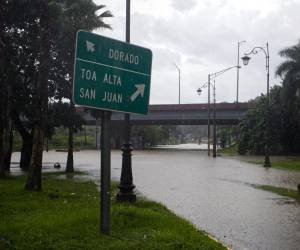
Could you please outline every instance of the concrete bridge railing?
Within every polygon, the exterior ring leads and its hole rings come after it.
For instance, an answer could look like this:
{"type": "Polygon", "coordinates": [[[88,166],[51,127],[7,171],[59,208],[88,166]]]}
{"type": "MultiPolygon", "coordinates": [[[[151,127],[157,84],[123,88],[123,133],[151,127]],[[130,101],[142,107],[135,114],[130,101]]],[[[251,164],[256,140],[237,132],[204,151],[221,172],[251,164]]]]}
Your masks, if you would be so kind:
{"type": "MultiPolygon", "coordinates": [[[[163,104],[161,105],[150,105],[148,114],[146,115],[131,114],[130,118],[131,124],[136,125],[206,125],[208,118],[208,104],[163,104]]],[[[247,103],[218,103],[216,106],[216,121],[218,125],[231,125],[238,124],[243,117],[246,111],[253,108],[253,104],[247,103]]],[[[90,115],[90,113],[83,108],[77,106],[76,112],[80,113],[89,125],[95,125],[96,119],[90,115]]],[[[124,113],[113,112],[112,117],[112,123],[122,123],[124,119],[124,113]]],[[[210,117],[213,119],[213,103],[210,107],[211,111],[210,117]]]]}

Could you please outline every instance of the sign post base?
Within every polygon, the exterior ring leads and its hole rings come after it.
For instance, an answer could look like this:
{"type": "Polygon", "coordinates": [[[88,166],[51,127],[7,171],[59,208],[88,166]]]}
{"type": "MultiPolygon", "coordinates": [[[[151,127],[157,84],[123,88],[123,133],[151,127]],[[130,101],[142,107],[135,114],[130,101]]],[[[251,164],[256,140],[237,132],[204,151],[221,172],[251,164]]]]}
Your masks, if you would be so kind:
{"type": "Polygon", "coordinates": [[[101,129],[101,183],[100,206],[100,229],[102,233],[106,234],[110,234],[110,196],[111,174],[111,147],[110,143],[111,125],[110,126],[111,120],[111,111],[103,111],[101,120],[102,124],[101,129]]]}

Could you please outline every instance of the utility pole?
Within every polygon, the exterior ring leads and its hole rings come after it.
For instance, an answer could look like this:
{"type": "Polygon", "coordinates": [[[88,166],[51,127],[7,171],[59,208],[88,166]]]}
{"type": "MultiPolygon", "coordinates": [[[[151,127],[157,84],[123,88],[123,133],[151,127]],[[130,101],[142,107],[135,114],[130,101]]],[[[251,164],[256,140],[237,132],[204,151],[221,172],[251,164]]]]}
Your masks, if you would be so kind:
{"type": "Polygon", "coordinates": [[[177,64],[174,63],[174,64],[178,71],[178,82],[179,86],[177,87],[179,87],[178,98],[178,104],[182,103],[181,102],[181,97],[180,99],[181,92],[180,94],[181,90],[181,73],[180,69],[177,65],[177,64]]]}
{"type": "Polygon", "coordinates": [[[214,97],[213,102],[213,158],[216,158],[216,145],[217,141],[216,134],[216,94],[215,81],[214,79],[213,90],[213,99],[214,97]]]}

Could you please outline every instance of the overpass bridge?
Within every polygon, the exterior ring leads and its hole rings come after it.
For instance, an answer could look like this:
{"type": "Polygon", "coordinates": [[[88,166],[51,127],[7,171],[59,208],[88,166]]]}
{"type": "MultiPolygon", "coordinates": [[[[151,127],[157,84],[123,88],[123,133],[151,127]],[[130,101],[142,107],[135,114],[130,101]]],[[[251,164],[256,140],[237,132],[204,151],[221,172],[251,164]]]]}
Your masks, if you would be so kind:
{"type": "MultiPolygon", "coordinates": [[[[208,104],[160,104],[158,105],[150,105],[148,114],[146,115],[131,114],[130,119],[130,123],[133,125],[207,125],[208,115],[208,104]]],[[[216,123],[219,125],[234,125],[239,123],[248,109],[253,108],[253,104],[247,103],[216,103],[216,123]]],[[[91,114],[81,107],[77,107],[75,111],[83,116],[88,125],[96,125],[96,119],[90,115],[91,114]]],[[[120,124],[124,119],[124,113],[114,112],[112,114],[112,124],[120,124]]],[[[213,104],[210,105],[211,113],[211,121],[213,118],[213,104]]]]}

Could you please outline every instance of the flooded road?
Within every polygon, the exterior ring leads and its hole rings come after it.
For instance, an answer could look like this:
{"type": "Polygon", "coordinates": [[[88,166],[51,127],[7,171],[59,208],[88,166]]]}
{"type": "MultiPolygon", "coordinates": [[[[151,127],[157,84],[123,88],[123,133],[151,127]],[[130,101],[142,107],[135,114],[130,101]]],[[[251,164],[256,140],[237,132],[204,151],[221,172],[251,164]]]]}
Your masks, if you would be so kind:
{"type": "MultiPolygon", "coordinates": [[[[296,185],[300,182],[300,172],[291,172],[275,169],[265,169],[255,165],[224,157],[208,158],[206,151],[192,150],[178,150],[174,148],[172,150],[162,149],[133,152],[133,178],[138,192],[149,198],[162,203],[177,214],[186,218],[198,228],[206,231],[228,246],[238,249],[288,249],[295,250],[300,248],[300,205],[292,200],[275,194],[254,188],[252,184],[262,184],[286,187],[296,189],[296,185]]],[[[74,153],[75,169],[89,172],[90,177],[99,183],[100,177],[100,151],[81,151],[74,153]]],[[[44,154],[45,166],[52,167],[54,162],[60,162],[63,167],[66,160],[66,153],[53,151],[44,154]]],[[[121,160],[121,151],[112,151],[112,178],[118,181],[120,176],[121,160]]],[[[19,153],[14,153],[13,161],[18,162],[19,153]]]]}

